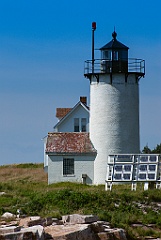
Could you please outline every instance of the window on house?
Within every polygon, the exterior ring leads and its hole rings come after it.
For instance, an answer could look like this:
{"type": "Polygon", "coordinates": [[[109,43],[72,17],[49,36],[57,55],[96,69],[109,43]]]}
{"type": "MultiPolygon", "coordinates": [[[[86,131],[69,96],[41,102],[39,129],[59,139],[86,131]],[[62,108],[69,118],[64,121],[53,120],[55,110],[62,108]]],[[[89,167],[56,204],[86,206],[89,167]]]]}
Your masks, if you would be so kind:
{"type": "Polygon", "coordinates": [[[86,132],[86,118],[81,118],[81,132],[86,132]]]}
{"type": "Polygon", "coordinates": [[[79,132],[79,118],[74,118],[74,132],[79,132]]]}
{"type": "Polygon", "coordinates": [[[64,158],[63,161],[63,175],[73,175],[74,173],[74,159],[72,158],[64,158]]]}

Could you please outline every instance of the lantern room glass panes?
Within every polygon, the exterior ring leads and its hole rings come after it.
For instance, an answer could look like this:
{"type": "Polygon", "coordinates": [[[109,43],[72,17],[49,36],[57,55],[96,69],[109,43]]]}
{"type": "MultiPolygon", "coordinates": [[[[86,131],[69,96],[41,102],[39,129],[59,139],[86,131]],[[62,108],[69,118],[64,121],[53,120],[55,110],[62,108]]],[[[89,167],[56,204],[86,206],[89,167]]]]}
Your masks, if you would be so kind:
{"type": "Polygon", "coordinates": [[[128,51],[127,50],[124,50],[120,51],[120,53],[121,57],[120,55],[121,60],[126,61],[128,61],[128,51]]]}
{"type": "Polygon", "coordinates": [[[105,59],[110,60],[112,59],[112,51],[110,50],[104,50],[106,51],[102,51],[102,59],[107,60],[105,59]]]}
{"type": "Polygon", "coordinates": [[[113,60],[117,61],[118,59],[118,51],[113,51],[113,56],[112,60],[113,60]]]}

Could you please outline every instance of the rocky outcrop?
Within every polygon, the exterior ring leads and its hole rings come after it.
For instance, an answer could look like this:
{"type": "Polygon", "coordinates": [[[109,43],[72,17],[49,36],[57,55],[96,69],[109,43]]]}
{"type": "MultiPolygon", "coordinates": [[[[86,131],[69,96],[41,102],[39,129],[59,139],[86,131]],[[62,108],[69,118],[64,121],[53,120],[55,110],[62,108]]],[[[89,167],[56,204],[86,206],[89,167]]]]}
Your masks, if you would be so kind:
{"type": "Polygon", "coordinates": [[[0,225],[0,239],[7,240],[53,240],[51,239],[58,240],[126,240],[126,235],[124,229],[113,229],[108,222],[103,221],[99,221],[97,216],[89,215],[84,215],[75,214],[71,215],[62,216],[62,220],[60,220],[49,218],[42,218],[38,216],[34,217],[30,217],[17,219],[14,222],[12,221],[8,224],[3,220],[0,225]]]}
{"type": "Polygon", "coordinates": [[[62,216],[62,219],[63,223],[78,224],[90,223],[95,222],[99,220],[97,216],[89,215],[71,214],[73,215],[68,215],[62,216]]]}
{"type": "Polygon", "coordinates": [[[36,226],[25,228],[18,227],[14,226],[1,226],[0,229],[0,239],[9,240],[44,240],[44,228],[40,225],[36,225],[36,226]]]}
{"type": "Polygon", "coordinates": [[[63,240],[72,240],[76,239],[83,240],[89,239],[88,240],[96,239],[93,232],[91,230],[89,224],[75,224],[71,225],[67,224],[68,225],[58,225],[46,227],[45,231],[46,235],[46,239],[63,240]]]}

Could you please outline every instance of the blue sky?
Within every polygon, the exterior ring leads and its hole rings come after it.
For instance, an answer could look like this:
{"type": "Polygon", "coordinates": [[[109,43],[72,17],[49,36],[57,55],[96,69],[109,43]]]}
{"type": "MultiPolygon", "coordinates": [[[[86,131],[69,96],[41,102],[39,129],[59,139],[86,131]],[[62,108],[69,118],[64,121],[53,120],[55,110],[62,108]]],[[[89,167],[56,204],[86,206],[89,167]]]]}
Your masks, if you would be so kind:
{"type": "Polygon", "coordinates": [[[0,111],[1,115],[0,122],[0,165],[4,164],[28,162],[43,162],[43,143],[41,140],[53,127],[56,123],[55,112],[56,107],[72,107],[79,101],[79,97],[85,95],[89,98],[89,81],[83,77],[84,69],[84,61],[91,58],[91,22],[97,21],[97,29],[95,33],[95,47],[99,48],[111,40],[111,34],[115,26],[118,40],[129,47],[129,57],[146,59],[146,75],[140,82],[140,129],[141,149],[147,144],[151,149],[161,142],[161,79],[160,75],[161,67],[161,33],[160,29],[161,15],[161,0],[150,1],[138,0],[133,1],[125,0],[118,0],[112,1],[104,0],[100,1],[96,0],[81,0],[77,1],[69,0],[48,0],[44,1],[40,0],[1,0],[0,5],[0,111]]]}

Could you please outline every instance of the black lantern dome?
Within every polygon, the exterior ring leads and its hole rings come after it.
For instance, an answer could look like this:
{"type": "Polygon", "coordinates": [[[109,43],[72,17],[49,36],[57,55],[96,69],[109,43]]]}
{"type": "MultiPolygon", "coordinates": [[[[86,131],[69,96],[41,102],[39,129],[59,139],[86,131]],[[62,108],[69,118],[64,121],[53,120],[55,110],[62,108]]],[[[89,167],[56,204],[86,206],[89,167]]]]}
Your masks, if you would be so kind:
{"type": "Polygon", "coordinates": [[[93,75],[97,80],[99,83],[99,77],[102,75],[110,75],[111,81],[112,83],[112,76],[115,74],[123,74],[125,77],[125,81],[127,81],[127,77],[131,74],[135,74],[136,75],[136,79],[138,80],[145,75],[145,61],[142,59],[132,58],[128,58],[128,53],[129,47],[128,47],[122,43],[117,40],[117,34],[115,30],[115,28],[112,34],[112,40],[105,45],[99,49],[101,53],[101,57],[99,59],[95,59],[94,56],[94,32],[96,29],[96,23],[92,23],[92,58],[91,60],[87,60],[85,61],[84,70],[84,76],[90,79],[90,81],[93,75]]]}
{"type": "Polygon", "coordinates": [[[120,42],[116,39],[117,35],[118,34],[114,31],[112,34],[113,39],[108,43],[101,48],[100,47],[101,54],[101,58],[104,63],[106,63],[105,69],[106,67],[106,72],[124,72],[124,73],[128,72],[128,50],[129,48],[120,42]]]}

